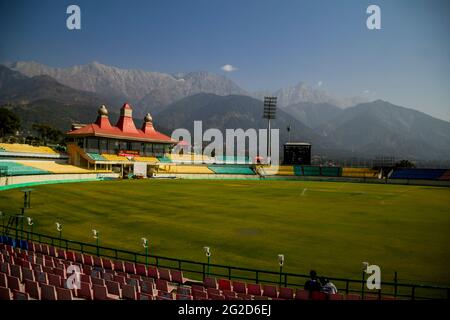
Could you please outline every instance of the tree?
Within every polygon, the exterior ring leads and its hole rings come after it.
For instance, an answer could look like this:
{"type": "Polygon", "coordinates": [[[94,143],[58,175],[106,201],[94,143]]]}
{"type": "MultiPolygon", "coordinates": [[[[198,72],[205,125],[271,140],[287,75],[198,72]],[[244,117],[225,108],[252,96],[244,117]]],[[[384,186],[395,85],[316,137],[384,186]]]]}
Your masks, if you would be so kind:
{"type": "Polygon", "coordinates": [[[6,108],[0,107],[0,136],[4,136],[10,134],[14,134],[19,130],[21,125],[20,122],[20,118],[15,114],[6,108]]]}
{"type": "Polygon", "coordinates": [[[414,168],[416,167],[415,164],[408,160],[402,160],[394,165],[396,166],[394,167],[399,168],[414,168]]]}
{"type": "Polygon", "coordinates": [[[50,126],[45,124],[33,124],[32,128],[38,133],[39,137],[43,140],[45,146],[48,142],[54,142],[59,143],[63,137],[63,133],[61,131],[50,126]]]}

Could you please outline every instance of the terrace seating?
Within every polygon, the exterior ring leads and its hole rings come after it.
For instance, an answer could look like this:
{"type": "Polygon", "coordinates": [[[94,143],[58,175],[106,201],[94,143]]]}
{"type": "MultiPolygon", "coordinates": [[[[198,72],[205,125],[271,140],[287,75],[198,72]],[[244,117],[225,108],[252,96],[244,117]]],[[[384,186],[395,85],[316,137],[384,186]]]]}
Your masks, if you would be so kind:
{"type": "Polygon", "coordinates": [[[158,161],[161,163],[170,163],[172,162],[170,158],[167,156],[163,156],[161,157],[157,157],[158,161]]]}
{"type": "Polygon", "coordinates": [[[293,176],[295,175],[293,166],[280,166],[276,167],[274,166],[270,166],[268,167],[264,167],[262,168],[264,175],[269,175],[288,176],[293,176]]]}
{"type": "Polygon", "coordinates": [[[218,156],[216,157],[215,158],[215,163],[220,164],[247,164],[251,163],[251,161],[249,157],[243,156],[218,156]]]}
{"type": "Polygon", "coordinates": [[[214,172],[207,167],[205,166],[182,165],[160,165],[158,168],[158,172],[161,173],[183,174],[213,174],[214,172]]]}
{"type": "Polygon", "coordinates": [[[320,167],[316,166],[303,166],[303,175],[306,176],[321,176],[320,167]]]}
{"type": "Polygon", "coordinates": [[[113,154],[101,154],[101,155],[106,161],[123,162],[130,162],[130,160],[126,157],[125,156],[121,156],[113,154]]]}
{"type": "MultiPolygon", "coordinates": [[[[30,166],[36,169],[56,174],[62,174],[83,173],[90,173],[94,172],[98,173],[100,171],[89,170],[75,166],[67,164],[60,163],[53,161],[22,161],[16,163],[26,166],[30,166]]],[[[102,170],[105,172],[109,172],[110,171],[102,170]]]]}
{"type": "Polygon", "coordinates": [[[444,169],[407,169],[404,168],[400,169],[396,169],[390,177],[392,179],[418,179],[433,180],[437,180],[441,178],[446,172],[446,170],[444,169]]]}
{"type": "Polygon", "coordinates": [[[212,165],[208,166],[208,168],[217,174],[225,174],[244,175],[255,175],[255,173],[249,166],[231,165],[212,165]]]}
{"type": "Polygon", "coordinates": [[[450,181],[450,170],[446,170],[441,176],[439,179],[439,180],[450,181]]]}
{"type": "Polygon", "coordinates": [[[35,175],[48,174],[51,172],[30,166],[21,164],[17,162],[5,161],[0,161],[0,168],[3,168],[4,173],[8,176],[32,175],[35,175]]]}
{"type": "Polygon", "coordinates": [[[24,153],[45,154],[55,155],[58,154],[58,153],[49,147],[45,146],[34,146],[26,144],[16,144],[0,143],[0,148],[1,148],[0,152],[24,153]]]}
{"type": "Polygon", "coordinates": [[[92,160],[97,161],[106,161],[108,160],[101,155],[97,153],[90,153],[86,152],[86,153],[92,160]]]}
{"type": "Polygon", "coordinates": [[[337,177],[341,176],[341,168],[339,167],[321,167],[321,174],[322,176],[337,177]]]}
{"type": "Polygon", "coordinates": [[[158,158],[154,157],[139,156],[134,158],[134,161],[139,162],[146,162],[155,163],[159,162],[158,158]]]}
{"type": "Polygon", "coordinates": [[[354,168],[344,167],[342,170],[342,175],[343,177],[364,178],[378,178],[379,172],[380,171],[366,168],[354,168]]]}
{"type": "MultiPolygon", "coordinates": [[[[51,246],[37,244],[28,242],[28,250],[16,248],[0,243],[0,261],[2,261],[0,276],[0,300],[8,300],[12,299],[23,300],[31,299],[54,300],[72,300],[76,299],[95,300],[116,300],[120,299],[139,300],[237,300],[245,299],[258,300],[276,299],[317,300],[340,300],[361,299],[360,295],[346,294],[329,295],[319,292],[311,293],[298,288],[295,293],[292,288],[279,287],[274,285],[248,283],[241,281],[233,281],[211,277],[205,277],[204,282],[200,284],[185,285],[186,281],[181,271],[142,265],[126,261],[112,261],[84,254],[74,254],[63,249],[57,249],[51,246]],[[72,264],[76,264],[81,268],[80,281],[80,289],[66,289],[67,269],[72,264]],[[29,260],[36,262],[33,267],[39,266],[41,270],[31,270],[32,265],[29,260]],[[66,260],[65,257],[71,257],[75,260],[81,260],[82,263],[66,260]],[[56,270],[61,270],[60,274],[56,274],[56,270]],[[105,265],[111,268],[106,270],[105,265]]],[[[365,294],[364,299],[379,299],[378,295],[365,294]]],[[[11,242],[3,236],[0,242],[11,242]]]]}

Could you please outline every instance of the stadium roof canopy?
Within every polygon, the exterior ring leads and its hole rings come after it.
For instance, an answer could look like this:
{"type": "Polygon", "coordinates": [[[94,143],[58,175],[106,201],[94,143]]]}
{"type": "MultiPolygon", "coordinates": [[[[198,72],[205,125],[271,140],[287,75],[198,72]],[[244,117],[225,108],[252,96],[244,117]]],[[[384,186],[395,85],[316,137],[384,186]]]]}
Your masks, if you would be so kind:
{"type": "Polygon", "coordinates": [[[122,106],[119,120],[115,126],[111,125],[108,117],[108,113],[106,106],[102,105],[98,111],[98,116],[95,123],[89,124],[77,129],[67,132],[67,136],[78,137],[86,137],[90,136],[101,137],[125,140],[134,140],[146,142],[150,142],[169,143],[171,144],[178,143],[166,135],[155,130],[153,126],[153,120],[150,114],[147,114],[142,125],[141,129],[137,129],[132,118],[132,108],[127,102],[122,106]]]}

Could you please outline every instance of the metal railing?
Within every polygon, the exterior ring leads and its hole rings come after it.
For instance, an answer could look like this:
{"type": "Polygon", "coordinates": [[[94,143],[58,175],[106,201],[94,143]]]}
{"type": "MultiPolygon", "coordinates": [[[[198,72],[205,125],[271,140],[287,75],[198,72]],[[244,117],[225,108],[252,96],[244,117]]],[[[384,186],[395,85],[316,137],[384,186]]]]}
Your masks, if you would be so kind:
{"type": "MultiPolygon", "coordinates": [[[[182,271],[193,283],[202,281],[207,277],[215,277],[232,280],[240,280],[262,284],[272,284],[287,287],[302,288],[309,275],[265,270],[223,265],[154,255],[103,246],[51,236],[22,229],[3,226],[3,235],[13,239],[30,241],[53,246],[68,251],[75,251],[85,254],[97,255],[101,257],[155,266],[159,268],[166,268],[182,271]]],[[[418,284],[404,283],[399,282],[396,273],[393,281],[381,282],[381,290],[367,290],[363,272],[362,280],[332,277],[327,278],[337,286],[339,292],[359,294],[363,297],[367,295],[382,297],[387,296],[403,299],[450,299],[450,287],[418,284]]]]}

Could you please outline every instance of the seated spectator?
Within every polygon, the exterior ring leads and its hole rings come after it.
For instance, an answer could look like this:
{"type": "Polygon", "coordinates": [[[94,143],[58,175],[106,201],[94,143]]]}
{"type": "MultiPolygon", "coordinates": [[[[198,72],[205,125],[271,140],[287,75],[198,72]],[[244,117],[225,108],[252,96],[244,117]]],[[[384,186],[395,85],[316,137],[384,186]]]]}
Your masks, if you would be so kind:
{"type": "Polygon", "coordinates": [[[329,279],[321,276],[320,281],[322,284],[322,286],[321,291],[328,294],[337,294],[337,290],[338,291],[335,285],[329,281],[329,279]]]}
{"type": "Polygon", "coordinates": [[[316,271],[312,270],[311,269],[310,274],[311,279],[306,282],[304,286],[304,289],[311,292],[314,291],[321,291],[321,285],[319,281],[318,280],[316,271]]]}

